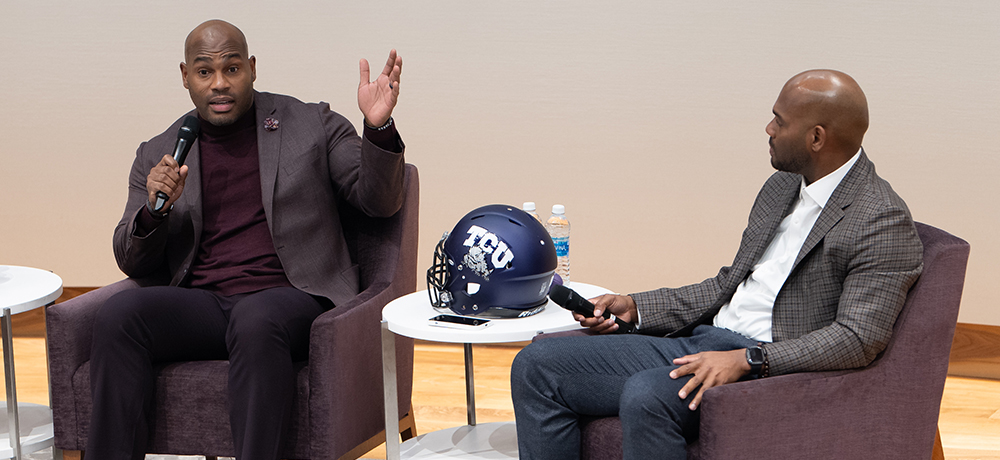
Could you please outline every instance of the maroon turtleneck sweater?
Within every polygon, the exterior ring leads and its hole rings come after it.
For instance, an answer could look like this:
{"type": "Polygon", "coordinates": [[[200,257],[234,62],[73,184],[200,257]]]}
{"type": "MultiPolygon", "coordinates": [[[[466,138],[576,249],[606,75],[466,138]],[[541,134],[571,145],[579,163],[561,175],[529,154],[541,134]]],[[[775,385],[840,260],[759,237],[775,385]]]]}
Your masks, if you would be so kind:
{"type": "MultiPolygon", "coordinates": [[[[199,140],[200,156],[203,225],[200,245],[193,261],[186,284],[191,287],[214,291],[226,296],[254,292],[276,287],[291,286],[276,253],[263,209],[257,144],[255,107],[252,108],[232,125],[219,127],[202,120],[199,140]]],[[[364,134],[372,143],[386,150],[401,152],[397,130],[393,124],[381,131],[365,126],[364,134]]],[[[158,224],[147,211],[140,213],[140,227],[149,228],[158,224]]]]}
{"type": "Polygon", "coordinates": [[[218,127],[202,120],[199,139],[200,157],[203,225],[200,245],[190,268],[189,286],[217,291],[226,296],[291,285],[276,254],[263,209],[257,141],[255,109],[253,107],[232,125],[218,127]]]}

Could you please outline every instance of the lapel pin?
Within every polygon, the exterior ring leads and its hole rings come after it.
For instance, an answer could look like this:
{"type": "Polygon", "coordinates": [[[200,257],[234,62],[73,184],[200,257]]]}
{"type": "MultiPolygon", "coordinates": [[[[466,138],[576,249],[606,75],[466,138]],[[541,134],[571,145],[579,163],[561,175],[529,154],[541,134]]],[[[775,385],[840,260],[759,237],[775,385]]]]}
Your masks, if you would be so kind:
{"type": "Polygon", "coordinates": [[[268,131],[274,131],[278,129],[279,125],[279,120],[269,117],[264,120],[264,128],[268,131]]]}

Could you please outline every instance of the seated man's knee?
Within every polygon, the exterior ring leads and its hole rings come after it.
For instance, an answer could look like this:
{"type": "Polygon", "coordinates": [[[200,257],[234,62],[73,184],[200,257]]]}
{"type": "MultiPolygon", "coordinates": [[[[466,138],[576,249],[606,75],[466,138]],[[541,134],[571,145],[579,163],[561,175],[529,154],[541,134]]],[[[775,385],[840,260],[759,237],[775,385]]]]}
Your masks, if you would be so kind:
{"type": "Polygon", "coordinates": [[[284,327],[268,314],[267,310],[262,308],[235,308],[231,314],[226,335],[227,343],[239,341],[248,345],[269,343],[275,340],[282,340],[286,334],[284,327]]]}
{"type": "Polygon", "coordinates": [[[536,391],[546,379],[542,377],[545,373],[544,369],[554,360],[558,358],[552,346],[553,339],[548,339],[532,343],[520,351],[515,357],[512,364],[510,377],[511,383],[512,396],[517,397],[527,391],[536,391]]]}
{"type": "Polygon", "coordinates": [[[111,296],[96,312],[94,319],[94,340],[101,340],[116,336],[124,332],[134,332],[134,328],[141,323],[141,310],[143,306],[143,297],[139,289],[130,289],[111,296]]]}
{"type": "Polygon", "coordinates": [[[226,338],[231,353],[238,344],[244,351],[259,352],[268,352],[275,348],[287,349],[300,358],[307,347],[311,324],[322,311],[320,305],[314,298],[293,288],[280,288],[248,296],[231,308],[226,338]]]}
{"type": "Polygon", "coordinates": [[[624,418],[646,418],[653,414],[664,415],[670,414],[671,418],[687,415],[679,412],[686,409],[687,403],[679,397],[678,393],[690,377],[685,377],[674,380],[667,375],[669,369],[652,371],[641,372],[634,375],[627,380],[624,386],[620,401],[620,416],[624,418]]]}
{"type": "Polygon", "coordinates": [[[521,350],[515,357],[511,367],[511,376],[512,382],[515,381],[515,376],[518,379],[524,379],[529,377],[537,372],[539,367],[550,361],[553,357],[548,346],[547,340],[537,342],[533,342],[521,350]]]}

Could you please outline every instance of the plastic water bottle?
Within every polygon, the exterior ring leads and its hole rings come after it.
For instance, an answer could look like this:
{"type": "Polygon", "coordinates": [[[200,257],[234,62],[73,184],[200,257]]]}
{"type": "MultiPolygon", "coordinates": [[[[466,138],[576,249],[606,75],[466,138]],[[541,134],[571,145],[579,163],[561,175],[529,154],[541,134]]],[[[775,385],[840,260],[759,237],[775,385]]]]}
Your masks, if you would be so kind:
{"type": "Polygon", "coordinates": [[[540,218],[536,211],[536,207],[535,202],[524,202],[521,209],[530,215],[540,222],[541,222],[540,218]]]}
{"type": "Polygon", "coordinates": [[[570,223],[565,215],[565,206],[558,204],[552,206],[552,214],[547,221],[545,225],[548,232],[553,241],[557,253],[558,261],[556,272],[562,279],[564,283],[570,283],[570,266],[569,249],[570,223]]]}

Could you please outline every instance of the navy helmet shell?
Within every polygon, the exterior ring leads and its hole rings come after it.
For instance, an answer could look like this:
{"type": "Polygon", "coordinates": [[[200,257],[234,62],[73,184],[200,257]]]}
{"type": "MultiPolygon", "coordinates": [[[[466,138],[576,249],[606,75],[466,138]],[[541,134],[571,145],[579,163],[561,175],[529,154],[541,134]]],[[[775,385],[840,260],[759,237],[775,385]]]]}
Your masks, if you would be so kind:
{"type": "Polygon", "coordinates": [[[547,302],[547,295],[557,263],[557,256],[550,236],[538,220],[516,207],[504,205],[488,205],[476,209],[465,215],[450,233],[446,233],[436,246],[433,264],[427,272],[428,290],[432,305],[438,309],[448,309],[457,314],[496,318],[524,317],[541,311],[547,302]]]}

